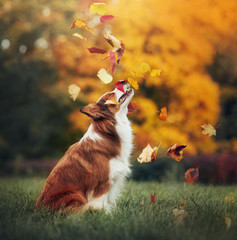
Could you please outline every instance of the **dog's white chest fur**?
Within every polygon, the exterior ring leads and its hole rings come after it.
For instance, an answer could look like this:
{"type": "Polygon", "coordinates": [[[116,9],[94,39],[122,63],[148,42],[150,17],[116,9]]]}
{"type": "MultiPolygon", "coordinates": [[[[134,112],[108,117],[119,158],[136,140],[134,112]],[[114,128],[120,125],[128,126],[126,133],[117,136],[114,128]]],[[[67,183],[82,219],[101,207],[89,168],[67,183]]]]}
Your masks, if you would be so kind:
{"type": "Polygon", "coordinates": [[[117,123],[116,128],[117,132],[119,135],[121,142],[121,151],[119,156],[110,160],[110,173],[109,177],[110,181],[110,185],[111,185],[108,196],[108,203],[114,205],[117,198],[121,192],[124,182],[126,178],[130,173],[131,172],[130,168],[129,159],[132,149],[132,131],[129,120],[128,121],[127,116],[123,117],[116,116],[117,123]]]}

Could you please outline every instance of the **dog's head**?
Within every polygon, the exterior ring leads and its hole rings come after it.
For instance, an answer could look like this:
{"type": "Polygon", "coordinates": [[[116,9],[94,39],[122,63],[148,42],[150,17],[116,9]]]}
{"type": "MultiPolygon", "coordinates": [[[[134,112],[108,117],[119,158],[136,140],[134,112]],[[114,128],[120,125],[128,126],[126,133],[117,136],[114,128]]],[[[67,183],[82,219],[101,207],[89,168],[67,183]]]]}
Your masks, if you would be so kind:
{"type": "Polygon", "coordinates": [[[126,81],[120,81],[120,85],[122,85],[122,90],[124,91],[119,90],[117,87],[111,92],[109,92],[105,94],[101,97],[99,99],[96,103],[93,103],[81,108],[80,111],[85,114],[92,118],[94,120],[101,120],[106,119],[110,120],[115,119],[115,115],[119,117],[122,117],[127,115],[128,111],[128,106],[134,94],[134,91],[126,81]]]}

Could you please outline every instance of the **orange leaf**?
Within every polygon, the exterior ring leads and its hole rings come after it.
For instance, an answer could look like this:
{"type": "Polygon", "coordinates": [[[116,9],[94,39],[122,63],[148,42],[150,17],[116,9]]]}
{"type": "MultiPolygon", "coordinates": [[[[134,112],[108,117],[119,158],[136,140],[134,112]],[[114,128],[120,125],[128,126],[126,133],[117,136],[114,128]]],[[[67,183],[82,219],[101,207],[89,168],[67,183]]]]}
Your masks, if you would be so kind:
{"type": "Polygon", "coordinates": [[[199,176],[199,172],[198,168],[192,168],[188,169],[185,173],[185,177],[188,184],[192,184],[198,180],[199,176]]]}
{"type": "Polygon", "coordinates": [[[76,27],[79,28],[84,29],[90,32],[92,32],[92,30],[91,29],[87,27],[87,25],[85,21],[78,18],[72,23],[72,24],[70,28],[72,29],[76,27]]]}
{"type": "Polygon", "coordinates": [[[162,107],[160,112],[159,116],[158,116],[160,120],[165,121],[166,121],[167,117],[167,108],[166,107],[162,107]]]}

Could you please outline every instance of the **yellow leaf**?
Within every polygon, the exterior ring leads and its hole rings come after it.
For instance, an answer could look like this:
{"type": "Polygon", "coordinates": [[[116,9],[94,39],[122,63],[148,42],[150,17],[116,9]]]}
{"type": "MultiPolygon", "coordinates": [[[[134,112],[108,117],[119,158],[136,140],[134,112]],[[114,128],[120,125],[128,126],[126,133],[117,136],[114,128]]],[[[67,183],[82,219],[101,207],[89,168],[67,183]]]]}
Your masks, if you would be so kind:
{"type": "Polygon", "coordinates": [[[150,76],[155,77],[156,76],[160,76],[162,71],[159,69],[152,69],[150,73],[150,76]]]}
{"type": "Polygon", "coordinates": [[[95,14],[98,13],[100,15],[105,15],[105,14],[107,11],[107,5],[104,3],[93,3],[90,7],[89,11],[91,14],[95,14]]]}
{"type": "Polygon", "coordinates": [[[205,124],[201,126],[204,130],[203,129],[202,134],[206,135],[210,136],[209,137],[213,135],[216,136],[216,131],[214,127],[210,124],[205,124]]]}
{"type": "Polygon", "coordinates": [[[77,37],[83,40],[87,41],[87,39],[85,37],[78,33],[75,33],[71,35],[75,36],[73,37],[77,37]]]}
{"type": "Polygon", "coordinates": [[[226,228],[228,231],[231,226],[231,222],[232,223],[231,219],[227,217],[224,217],[225,222],[226,226],[226,228]]]}
{"type": "Polygon", "coordinates": [[[72,23],[71,28],[71,29],[75,28],[75,27],[87,30],[87,31],[92,32],[92,30],[91,29],[87,27],[87,25],[85,21],[78,18],[72,23]]]}
{"type": "Polygon", "coordinates": [[[225,201],[232,201],[233,202],[234,201],[234,197],[233,196],[229,196],[229,195],[225,197],[225,201]]]}
{"type": "Polygon", "coordinates": [[[156,147],[152,148],[149,143],[148,144],[143,150],[139,157],[137,158],[138,162],[142,163],[145,162],[151,162],[156,161],[157,153],[158,151],[158,147],[156,147]]]}
{"type": "Polygon", "coordinates": [[[150,72],[151,70],[151,68],[149,64],[144,62],[145,63],[141,63],[139,67],[140,69],[143,73],[150,72]]]}
{"type": "Polygon", "coordinates": [[[115,105],[120,104],[116,101],[111,100],[107,100],[104,104],[106,105],[111,104],[115,105]]]}
{"type": "Polygon", "coordinates": [[[75,101],[81,90],[81,89],[78,85],[74,84],[71,84],[70,86],[69,84],[68,91],[71,96],[69,97],[73,99],[73,101],[75,101]]]}
{"type": "Polygon", "coordinates": [[[106,84],[110,83],[113,79],[113,77],[109,74],[107,72],[104,68],[102,68],[98,71],[97,75],[100,80],[105,84],[106,84]]]}
{"type": "Polygon", "coordinates": [[[132,77],[137,78],[142,78],[145,76],[143,74],[135,71],[131,71],[130,74],[132,77]]]}
{"type": "Polygon", "coordinates": [[[134,89],[138,90],[139,86],[136,79],[135,81],[133,78],[129,78],[127,79],[129,83],[134,89]]]}

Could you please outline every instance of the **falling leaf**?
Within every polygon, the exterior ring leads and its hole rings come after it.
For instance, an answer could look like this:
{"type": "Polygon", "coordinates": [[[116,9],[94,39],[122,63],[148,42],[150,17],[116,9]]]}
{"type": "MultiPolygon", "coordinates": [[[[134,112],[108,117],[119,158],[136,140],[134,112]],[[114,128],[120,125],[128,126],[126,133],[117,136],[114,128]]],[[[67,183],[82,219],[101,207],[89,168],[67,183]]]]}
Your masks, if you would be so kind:
{"type": "Polygon", "coordinates": [[[158,117],[160,120],[165,121],[166,121],[167,117],[167,108],[166,107],[162,107],[160,111],[160,113],[158,117]]]}
{"type": "Polygon", "coordinates": [[[109,74],[107,72],[104,68],[102,68],[98,71],[97,75],[100,80],[104,83],[106,84],[110,83],[113,79],[113,77],[109,74]]]}
{"type": "Polygon", "coordinates": [[[181,209],[181,210],[177,208],[176,208],[174,209],[173,210],[173,214],[174,214],[176,218],[174,222],[175,224],[180,223],[184,220],[183,219],[187,217],[188,215],[188,214],[185,210],[181,209]]]}
{"type": "Polygon", "coordinates": [[[183,209],[187,202],[187,200],[183,200],[179,202],[179,208],[182,209],[183,209]]]}
{"type": "Polygon", "coordinates": [[[125,44],[123,43],[121,43],[121,48],[120,48],[116,50],[117,54],[117,63],[119,64],[120,61],[124,53],[125,49],[125,44]]]}
{"type": "Polygon", "coordinates": [[[110,63],[110,64],[112,72],[114,72],[115,65],[116,59],[115,53],[111,50],[109,51],[110,63]]]}
{"type": "Polygon", "coordinates": [[[126,80],[121,80],[115,83],[116,88],[124,93],[125,93],[123,86],[123,85],[129,81],[126,80]]]}
{"type": "Polygon", "coordinates": [[[71,96],[69,97],[73,99],[73,101],[75,101],[80,92],[81,88],[77,85],[75,84],[71,84],[70,86],[69,84],[68,91],[71,96]]]}
{"type": "Polygon", "coordinates": [[[232,201],[233,202],[234,201],[234,197],[233,196],[229,196],[229,195],[225,197],[225,201],[232,201]]]}
{"type": "Polygon", "coordinates": [[[104,54],[108,51],[94,47],[90,47],[92,48],[88,48],[89,52],[91,53],[104,54]]]}
{"type": "Polygon", "coordinates": [[[85,37],[78,33],[71,34],[73,35],[73,36],[81,39],[87,41],[87,39],[85,37]]]}
{"type": "Polygon", "coordinates": [[[103,23],[105,23],[112,20],[114,17],[113,15],[105,15],[100,17],[100,21],[103,23]]]}
{"type": "Polygon", "coordinates": [[[216,136],[216,131],[214,127],[210,124],[205,124],[201,126],[204,130],[203,129],[202,134],[206,135],[210,136],[209,137],[213,135],[216,136]]]}
{"type": "Polygon", "coordinates": [[[138,162],[142,163],[145,162],[152,162],[156,161],[158,149],[158,147],[156,147],[152,148],[149,143],[148,144],[142,151],[142,152],[138,158],[137,157],[138,162]]]}
{"type": "Polygon", "coordinates": [[[137,104],[132,102],[131,101],[128,105],[128,114],[129,114],[133,113],[136,109],[137,108],[137,104]]]}
{"type": "Polygon", "coordinates": [[[139,67],[139,68],[143,73],[150,72],[151,68],[149,64],[144,62],[145,63],[141,63],[139,67]]]}
{"type": "Polygon", "coordinates": [[[150,76],[155,77],[156,76],[160,76],[162,71],[163,70],[157,69],[152,69],[150,73],[150,76]]]}
{"type": "Polygon", "coordinates": [[[118,101],[108,100],[103,104],[107,105],[112,104],[112,105],[116,105],[120,103],[116,102],[118,101]]]}
{"type": "Polygon", "coordinates": [[[151,202],[154,204],[156,200],[156,194],[154,193],[155,194],[151,194],[150,198],[151,196],[151,202]]]}
{"type": "Polygon", "coordinates": [[[188,184],[192,184],[196,181],[198,180],[199,176],[199,172],[198,168],[192,168],[188,169],[185,173],[185,177],[188,184]]]}
{"type": "Polygon", "coordinates": [[[98,13],[100,15],[104,15],[107,11],[107,5],[104,3],[93,3],[90,7],[89,11],[91,14],[95,14],[98,13]]]}
{"type": "Polygon", "coordinates": [[[124,47],[121,46],[122,42],[108,32],[104,35],[105,40],[111,45],[111,46],[115,48],[115,50],[117,50],[124,47]]]}
{"type": "Polygon", "coordinates": [[[175,145],[174,145],[167,150],[167,155],[170,156],[177,161],[181,161],[183,157],[183,152],[182,150],[188,145],[178,145],[178,147],[176,143],[175,145]]]}
{"type": "Polygon", "coordinates": [[[72,24],[70,28],[72,29],[76,27],[79,28],[84,29],[90,32],[92,32],[92,30],[91,29],[87,27],[87,25],[85,21],[77,18],[72,24]]]}
{"type": "Polygon", "coordinates": [[[130,74],[132,77],[137,78],[144,78],[144,75],[142,73],[135,71],[131,71],[130,74]]]}
{"type": "Polygon", "coordinates": [[[128,78],[128,82],[134,89],[138,90],[139,86],[137,82],[138,81],[132,78],[128,78]]]}
{"type": "Polygon", "coordinates": [[[231,226],[231,222],[232,223],[231,219],[227,217],[224,217],[225,222],[226,226],[226,228],[228,231],[231,226]]]}

